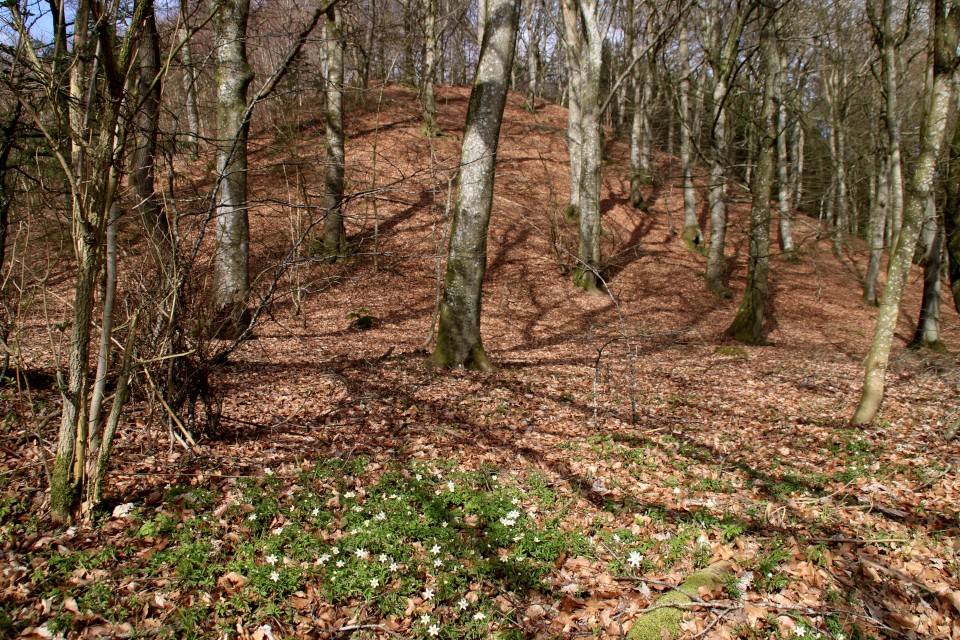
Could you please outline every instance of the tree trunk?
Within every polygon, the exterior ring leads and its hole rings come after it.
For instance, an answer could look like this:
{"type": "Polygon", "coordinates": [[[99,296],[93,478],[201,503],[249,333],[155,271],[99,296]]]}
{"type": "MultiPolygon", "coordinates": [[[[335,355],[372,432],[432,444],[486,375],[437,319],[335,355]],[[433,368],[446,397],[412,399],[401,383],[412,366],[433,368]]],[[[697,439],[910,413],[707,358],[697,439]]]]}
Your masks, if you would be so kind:
{"type": "MultiPolygon", "coordinates": [[[[630,200],[632,207],[650,213],[642,193],[642,186],[649,184],[649,152],[644,159],[644,145],[648,137],[648,114],[650,89],[649,84],[649,53],[644,59],[633,67],[633,97],[630,146],[630,200]]],[[[653,16],[648,16],[641,37],[635,39],[634,56],[639,55],[646,48],[653,23],[653,16]]],[[[630,13],[629,20],[636,21],[635,0],[630,0],[630,13]]]]}
{"type": "Polygon", "coordinates": [[[462,143],[457,195],[451,223],[449,252],[435,348],[429,362],[440,367],[462,367],[489,372],[493,368],[483,348],[480,329],[483,281],[487,262],[487,235],[492,205],[496,155],[510,72],[513,63],[519,15],[519,3],[515,0],[489,0],[484,40],[467,114],[462,143]]]}
{"type": "Polygon", "coordinates": [[[785,79],[786,57],[781,51],[779,66],[780,71],[778,79],[778,116],[777,139],[778,194],[780,245],[786,259],[792,261],[797,260],[792,235],[791,220],[792,216],[791,209],[792,195],[790,191],[791,182],[789,172],[787,113],[785,101],[785,79]]]}
{"type": "Polygon", "coordinates": [[[539,2],[532,0],[528,0],[527,7],[526,18],[528,33],[526,56],[527,74],[528,74],[527,85],[527,108],[532,112],[535,107],[534,101],[537,94],[539,35],[536,22],[536,12],[539,2]]]}
{"type": "Polygon", "coordinates": [[[748,268],[746,287],[738,313],[726,333],[739,341],[754,344],[767,344],[762,331],[769,280],[769,241],[771,210],[770,204],[776,149],[777,129],[776,122],[777,106],[774,97],[779,70],[779,57],[776,50],[776,35],[774,21],[775,10],[764,6],[760,39],[761,56],[764,69],[764,81],[762,111],[762,126],[756,171],[751,186],[752,195],[748,268]]]}
{"type": "MultiPolygon", "coordinates": [[[[12,107],[12,113],[0,132],[0,175],[0,293],[2,293],[5,282],[2,275],[8,234],[9,212],[13,201],[14,189],[7,181],[12,168],[9,160],[11,152],[17,140],[16,133],[22,111],[22,105],[18,100],[12,107]]],[[[7,327],[0,327],[1,335],[5,342],[7,327]]],[[[10,354],[5,354],[4,358],[8,358],[10,354]]]]}
{"type": "Polygon", "coordinates": [[[185,0],[181,0],[181,21],[177,39],[186,40],[180,51],[180,55],[183,72],[182,80],[184,92],[184,108],[186,119],[184,135],[185,139],[184,148],[190,161],[198,159],[200,131],[200,120],[196,95],[196,74],[193,67],[192,44],[187,38],[188,32],[188,15],[189,3],[185,0]]]}
{"type": "Polygon", "coordinates": [[[339,7],[334,7],[327,13],[326,30],[326,163],[324,199],[325,216],[323,225],[324,233],[324,254],[329,260],[334,261],[344,256],[347,250],[342,205],[344,190],[345,158],[343,120],[343,60],[344,44],[340,32],[341,19],[339,7]]]}
{"type": "Polygon", "coordinates": [[[895,251],[891,257],[887,280],[881,300],[873,342],[866,358],[864,387],[860,402],[852,419],[852,424],[870,424],[876,417],[883,399],[885,374],[903,292],[912,262],[920,226],[936,172],[936,160],[943,142],[950,103],[953,97],[952,76],[957,64],[956,52],[957,38],[960,33],[960,2],[956,0],[947,0],[933,0],[933,15],[935,27],[934,44],[934,78],[929,112],[921,127],[920,148],[910,189],[903,213],[903,220],[895,251]]]}
{"type": "Polygon", "coordinates": [[[579,26],[579,18],[576,11],[574,0],[562,0],[564,36],[568,77],[567,87],[568,101],[568,116],[567,139],[569,154],[570,188],[568,205],[564,208],[564,216],[569,221],[576,221],[580,219],[583,151],[581,101],[581,64],[582,50],[584,45],[579,26]]]}
{"type": "Polygon", "coordinates": [[[805,131],[799,118],[794,127],[792,151],[792,163],[794,170],[792,178],[793,182],[791,190],[794,200],[794,206],[798,211],[801,207],[803,194],[804,148],[805,144],[805,131]]]}
{"type": "Polygon", "coordinates": [[[940,338],[941,280],[940,275],[942,263],[942,240],[934,196],[930,194],[921,231],[921,244],[923,251],[921,263],[924,269],[924,283],[921,306],[917,329],[910,346],[917,349],[928,349],[944,353],[947,349],[940,338]]]}
{"type": "Polygon", "coordinates": [[[135,210],[152,237],[153,245],[150,250],[157,256],[158,272],[162,267],[159,258],[167,248],[169,237],[169,228],[155,192],[155,160],[161,95],[159,38],[152,8],[146,18],[140,46],[140,64],[137,95],[142,106],[137,121],[136,147],[133,152],[131,181],[135,197],[135,210]]]}
{"type": "Polygon", "coordinates": [[[878,279],[883,251],[885,230],[889,197],[889,181],[888,177],[889,155],[884,153],[877,177],[872,177],[871,189],[875,192],[871,205],[869,227],[869,236],[870,256],[864,285],[863,298],[865,303],[875,307],[879,305],[879,288],[878,279]]]}
{"type": "Polygon", "coordinates": [[[424,28],[425,33],[424,44],[424,70],[421,90],[424,119],[423,134],[427,137],[436,137],[440,131],[437,122],[435,92],[437,49],[436,27],[438,4],[438,0],[424,0],[425,19],[424,28]]]}
{"type": "Polygon", "coordinates": [[[896,246],[902,224],[904,201],[904,193],[901,156],[901,132],[898,102],[898,60],[899,54],[895,31],[893,27],[893,0],[883,0],[881,46],[883,80],[885,95],[885,116],[889,141],[888,146],[890,157],[890,191],[888,200],[890,220],[889,231],[891,248],[896,246]]]}
{"type": "Polygon", "coordinates": [[[733,294],[724,286],[725,266],[725,236],[727,217],[727,176],[725,166],[728,156],[725,104],[733,76],[737,68],[736,57],[745,23],[756,6],[753,2],[746,8],[734,14],[727,35],[720,45],[720,10],[718,0],[711,0],[709,12],[712,16],[709,59],[714,75],[713,98],[714,112],[710,135],[711,152],[709,156],[709,169],[708,202],[710,212],[711,228],[710,244],[708,249],[705,279],[708,289],[720,297],[729,298],[733,294]]]}
{"type": "Polygon", "coordinates": [[[245,330],[249,316],[246,306],[249,289],[249,232],[247,190],[247,143],[249,122],[245,120],[247,87],[253,78],[253,71],[247,61],[246,36],[249,0],[223,0],[220,4],[215,24],[217,104],[217,158],[218,184],[216,190],[216,253],[214,259],[212,312],[214,334],[225,339],[235,339],[245,330]]]}
{"type": "MultiPolygon", "coordinates": [[[[412,8],[412,4],[413,0],[399,0],[402,9],[403,17],[403,33],[404,31],[402,74],[400,84],[416,87],[416,73],[413,50],[414,36],[414,18],[412,8]]],[[[329,56],[330,46],[328,42],[326,55],[329,56]]]]}
{"type": "Polygon", "coordinates": [[[680,159],[683,189],[684,215],[684,227],[680,237],[690,250],[703,254],[705,248],[702,233],[699,229],[696,206],[696,195],[692,175],[692,137],[693,117],[690,104],[691,82],[690,55],[688,41],[688,28],[681,24],[679,38],[680,84],[680,159]]]}
{"type": "MultiPolygon", "coordinates": [[[[600,82],[603,43],[595,1],[580,0],[579,7],[584,37],[580,60],[581,83],[580,88],[580,105],[582,148],[581,153],[582,169],[581,173],[578,266],[574,276],[574,283],[591,293],[602,295],[598,289],[601,264],[600,237],[601,231],[601,199],[602,139],[600,82]]],[[[563,5],[565,14],[572,3],[566,0],[563,5]]]]}
{"type": "MultiPolygon", "coordinates": [[[[958,118],[949,147],[946,176],[944,182],[946,193],[946,201],[944,207],[944,231],[950,284],[956,310],[960,314],[960,118],[958,118]]],[[[960,83],[960,76],[956,76],[954,91],[958,90],[957,84],[960,83]]]]}
{"type": "MultiPolygon", "coordinates": [[[[72,322],[67,360],[67,383],[62,392],[62,410],[56,457],[51,475],[50,498],[51,520],[56,524],[67,523],[86,480],[86,456],[89,432],[87,399],[89,388],[89,350],[95,291],[103,252],[105,222],[117,189],[118,173],[118,154],[123,147],[125,135],[118,135],[119,111],[126,81],[125,74],[130,66],[134,40],[138,36],[149,5],[148,0],[139,0],[136,4],[121,46],[116,46],[114,31],[107,22],[98,23],[96,32],[104,63],[104,80],[98,83],[96,77],[90,79],[91,99],[75,106],[75,112],[87,111],[79,119],[80,128],[72,131],[77,138],[97,140],[95,144],[82,154],[75,146],[74,163],[69,169],[74,175],[83,177],[83,181],[71,179],[72,236],[77,268],[72,322]],[[90,107],[95,89],[105,93],[98,102],[97,114],[93,116],[90,107]],[[90,166],[87,171],[83,167],[87,160],[90,166]]],[[[82,77],[71,88],[82,94],[82,77]]],[[[71,127],[78,121],[71,117],[71,127]]]]}

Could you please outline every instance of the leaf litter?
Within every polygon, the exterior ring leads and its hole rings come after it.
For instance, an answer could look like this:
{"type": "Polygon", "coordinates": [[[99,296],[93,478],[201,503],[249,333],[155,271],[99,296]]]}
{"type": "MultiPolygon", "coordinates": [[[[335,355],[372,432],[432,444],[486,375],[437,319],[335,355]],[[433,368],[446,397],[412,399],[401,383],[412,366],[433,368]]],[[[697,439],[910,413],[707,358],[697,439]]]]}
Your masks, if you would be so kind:
{"type": "MultiPolygon", "coordinates": [[[[415,92],[388,86],[377,149],[379,184],[395,184],[380,204],[379,271],[364,257],[348,265],[314,265],[307,276],[319,292],[306,298],[300,316],[281,304],[213,381],[224,405],[220,435],[189,452],[170,442],[146,407],[133,404],[116,452],[107,516],[55,531],[46,520],[42,454],[56,437],[53,421],[37,429],[23,396],[4,390],[7,425],[0,451],[2,570],[0,574],[0,629],[22,638],[204,635],[210,637],[488,637],[488,633],[540,638],[626,635],[636,617],[698,568],[729,560],[735,573],[721,591],[698,594],[681,626],[681,637],[960,637],[957,445],[941,440],[945,423],[957,409],[958,367],[953,357],[904,350],[919,303],[918,275],[906,294],[881,419],[872,428],[850,428],[847,421],[857,401],[874,312],[860,303],[858,275],[865,263],[858,241],[841,261],[812,221],[798,216],[799,265],[773,257],[768,346],[733,351],[722,333],[733,316],[746,269],[740,252],[729,259],[733,300],[713,299],[702,285],[702,259],[686,250],[668,226],[680,207],[676,160],[659,154],[658,182],[646,194],[652,217],[629,210],[625,145],[612,139],[605,173],[604,255],[611,256],[608,287],[617,304],[573,290],[566,272],[577,233],[558,216],[567,192],[564,109],[543,103],[530,115],[515,95],[508,106],[500,155],[484,304],[484,343],[498,370],[492,374],[425,369],[423,348],[435,294],[436,248],[442,240],[444,191],[458,154],[456,135],[428,141],[418,135],[415,92]],[[376,320],[365,331],[352,324],[358,309],[376,320]]],[[[375,110],[356,111],[347,155],[356,185],[370,183],[375,110]]],[[[469,91],[446,87],[438,90],[443,131],[460,131],[469,91]]],[[[265,204],[253,210],[253,236],[272,243],[284,211],[265,204]]],[[[730,248],[742,252],[746,205],[733,203],[730,248]]],[[[947,311],[942,336],[952,352],[960,351],[959,323],[947,311]]],[[[355,204],[350,231],[370,242],[371,223],[355,204]]],[[[259,202],[270,202],[270,180],[251,180],[259,202]]],[[[39,337],[31,363],[53,367],[39,337]]],[[[309,157],[314,139],[304,139],[291,161],[309,157]]],[[[202,173],[185,166],[184,175],[201,183],[202,173]]],[[[253,163],[252,175],[268,175],[262,161],[253,163]]],[[[36,393],[57,403],[53,388],[36,393]]]]}

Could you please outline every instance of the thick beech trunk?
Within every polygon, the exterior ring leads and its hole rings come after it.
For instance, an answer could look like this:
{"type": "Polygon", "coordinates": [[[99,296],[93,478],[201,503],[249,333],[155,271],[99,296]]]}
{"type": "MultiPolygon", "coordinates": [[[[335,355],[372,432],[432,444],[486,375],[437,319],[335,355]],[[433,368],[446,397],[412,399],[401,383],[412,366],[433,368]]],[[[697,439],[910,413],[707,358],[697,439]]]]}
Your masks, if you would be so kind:
{"type": "Polygon", "coordinates": [[[575,285],[598,295],[600,282],[598,275],[601,265],[600,237],[601,233],[601,182],[602,140],[600,81],[603,41],[600,28],[596,2],[580,1],[579,7],[584,37],[580,60],[581,85],[580,89],[581,129],[582,143],[581,156],[582,168],[581,172],[578,265],[574,278],[575,285]]]}
{"type": "Polygon", "coordinates": [[[890,248],[895,248],[902,225],[904,200],[904,192],[901,155],[901,130],[898,101],[898,66],[899,48],[896,41],[897,37],[893,26],[894,14],[893,0],[883,0],[881,45],[882,71],[885,96],[885,114],[888,136],[889,167],[890,175],[890,190],[888,199],[889,219],[888,231],[890,248]]]}
{"type": "Polygon", "coordinates": [[[218,184],[216,190],[216,253],[214,258],[212,308],[213,332],[223,338],[236,338],[246,327],[248,314],[246,304],[249,291],[249,232],[247,190],[247,143],[249,122],[245,120],[247,89],[255,74],[247,61],[246,36],[249,0],[222,0],[215,21],[217,107],[217,158],[218,184]]]}
{"type": "Polygon", "coordinates": [[[493,369],[482,344],[480,328],[483,282],[487,261],[487,235],[492,205],[496,158],[500,129],[514,55],[520,3],[516,0],[489,0],[483,45],[469,104],[462,142],[457,194],[451,223],[449,251],[435,349],[430,360],[433,365],[444,367],[462,367],[485,371],[493,369]]]}
{"type": "Polygon", "coordinates": [[[733,294],[724,286],[725,266],[725,237],[727,218],[727,182],[726,165],[728,154],[726,123],[727,111],[725,104],[733,76],[737,68],[736,56],[744,27],[757,4],[751,3],[746,7],[737,7],[725,38],[720,42],[720,13],[718,0],[711,0],[710,11],[712,15],[709,60],[714,73],[713,100],[714,110],[710,136],[708,200],[711,226],[705,278],[708,289],[720,297],[729,298],[733,294]]]}
{"type": "Polygon", "coordinates": [[[769,261],[771,208],[770,203],[776,151],[777,129],[776,122],[777,106],[774,96],[779,70],[779,57],[776,50],[776,35],[774,21],[774,9],[765,6],[762,17],[763,25],[761,29],[760,44],[761,55],[764,68],[764,80],[762,114],[762,126],[757,164],[751,187],[752,195],[747,283],[738,313],[726,333],[739,341],[755,344],[767,344],[762,331],[765,316],[765,310],[769,281],[769,261]]]}
{"type": "Polygon", "coordinates": [[[852,424],[869,424],[875,419],[883,399],[885,375],[903,292],[912,262],[920,226],[935,177],[937,157],[943,142],[950,103],[953,97],[953,74],[957,64],[956,52],[958,35],[960,31],[960,0],[934,0],[932,15],[935,24],[934,45],[934,79],[931,91],[930,108],[921,128],[920,147],[913,178],[903,213],[903,220],[895,250],[891,256],[887,280],[879,308],[874,338],[865,363],[865,379],[862,397],[852,420],[852,424]]]}

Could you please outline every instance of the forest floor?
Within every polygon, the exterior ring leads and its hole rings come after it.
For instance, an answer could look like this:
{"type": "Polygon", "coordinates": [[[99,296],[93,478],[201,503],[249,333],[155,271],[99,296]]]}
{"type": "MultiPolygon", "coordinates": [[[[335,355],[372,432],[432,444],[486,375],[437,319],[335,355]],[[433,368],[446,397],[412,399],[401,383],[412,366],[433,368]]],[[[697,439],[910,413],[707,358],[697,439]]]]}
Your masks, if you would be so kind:
{"type": "MultiPolygon", "coordinates": [[[[156,413],[135,402],[118,441],[110,491],[112,513],[65,530],[50,528],[38,438],[54,443],[57,421],[37,425],[15,385],[2,387],[6,418],[0,451],[0,542],[5,548],[0,576],[0,637],[439,637],[564,638],[626,635],[640,614],[697,569],[727,560],[731,571],[718,590],[702,589],[679,626],[680,638],[857,637],[960,638],[960,481],[960,445],[943,441],[944,423],[960,409],[960,324],[945,286],[942,336],[951,354],[908,351],[923,285],[919,270],[911,274],[896,336],[881,417],[869,428],[850,428],[876,311],[860,302],[867,255],[861,242],[844,239],[838,259],[828,232],[801,214],[795,223],[799,262],[772,257],[766,346],[739,345],[724,336],[744,290],[746,196],[734,188],[728,249],[731,299],[714,298],[703,285],[704,260],[681,242],[682,200],[675,161],[659,153],[653,186],[645,190],[651,216],[630,209],[625,143],[608,140],[603,203],[609,298],[600,299],[573,288],[569,274],[577,231],[559,215],[569,188],[564,141],[565,109],[539,102],[533,114],[512,94],[503,127],[484,293],[483,339],[497,372],[439,371],[425,366],[449,183],[454,174],[469,89],[438,88],[442,138],[423,138],[415,91],[389,86],[348,117],[348,190],[366,193],[346,205],[355,257],[287,273],[287,293],[212,381],[224,408],[218,434],[189,451],[169,438],[156,413]]],[[[289,205],[302,184],[308,206],[322,186],[322,125],[308,119],[293,128],[264,126],[253,148],[252,257],[263,269],[283,248],[297,219],[289,205]]],[[[47,334],[38,316],[30,372],[53,371],[47,334]]],[[[185,169],[184,192],[209,184],[202,162],[185,169]]],[[[34,403],[59,401],[50,380],[32,391],[34,403]]],[[[701,227],[707,230],[700,182],[701,227]]]]}

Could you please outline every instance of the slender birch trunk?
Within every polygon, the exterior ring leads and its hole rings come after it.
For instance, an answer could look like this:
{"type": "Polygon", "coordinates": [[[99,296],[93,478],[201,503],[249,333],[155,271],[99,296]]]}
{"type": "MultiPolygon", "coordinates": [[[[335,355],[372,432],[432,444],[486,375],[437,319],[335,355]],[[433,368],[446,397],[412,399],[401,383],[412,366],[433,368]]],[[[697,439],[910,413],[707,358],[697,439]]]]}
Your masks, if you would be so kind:
{"type": "Polygon", "coordinates": [[[903,212],[903,221],[897,241],[895,253],[891,256],[887,279],[878,313],[874,339],[865,362],[865,380],[861,400],[852,419],[852,424],[869,424],[875,419],[883,399],[885,375],[903,292],[912,262],[920,226],[936,172],[937,157],[944,140],[950,102],[953,98],[953,74],[957,65],[956,49],[960,25],[960,0],[934,0],[932,10],[935,28],[934,41],[934,79],[929,111],[921,126],[920,147],[913,178],[903,212]]]}

